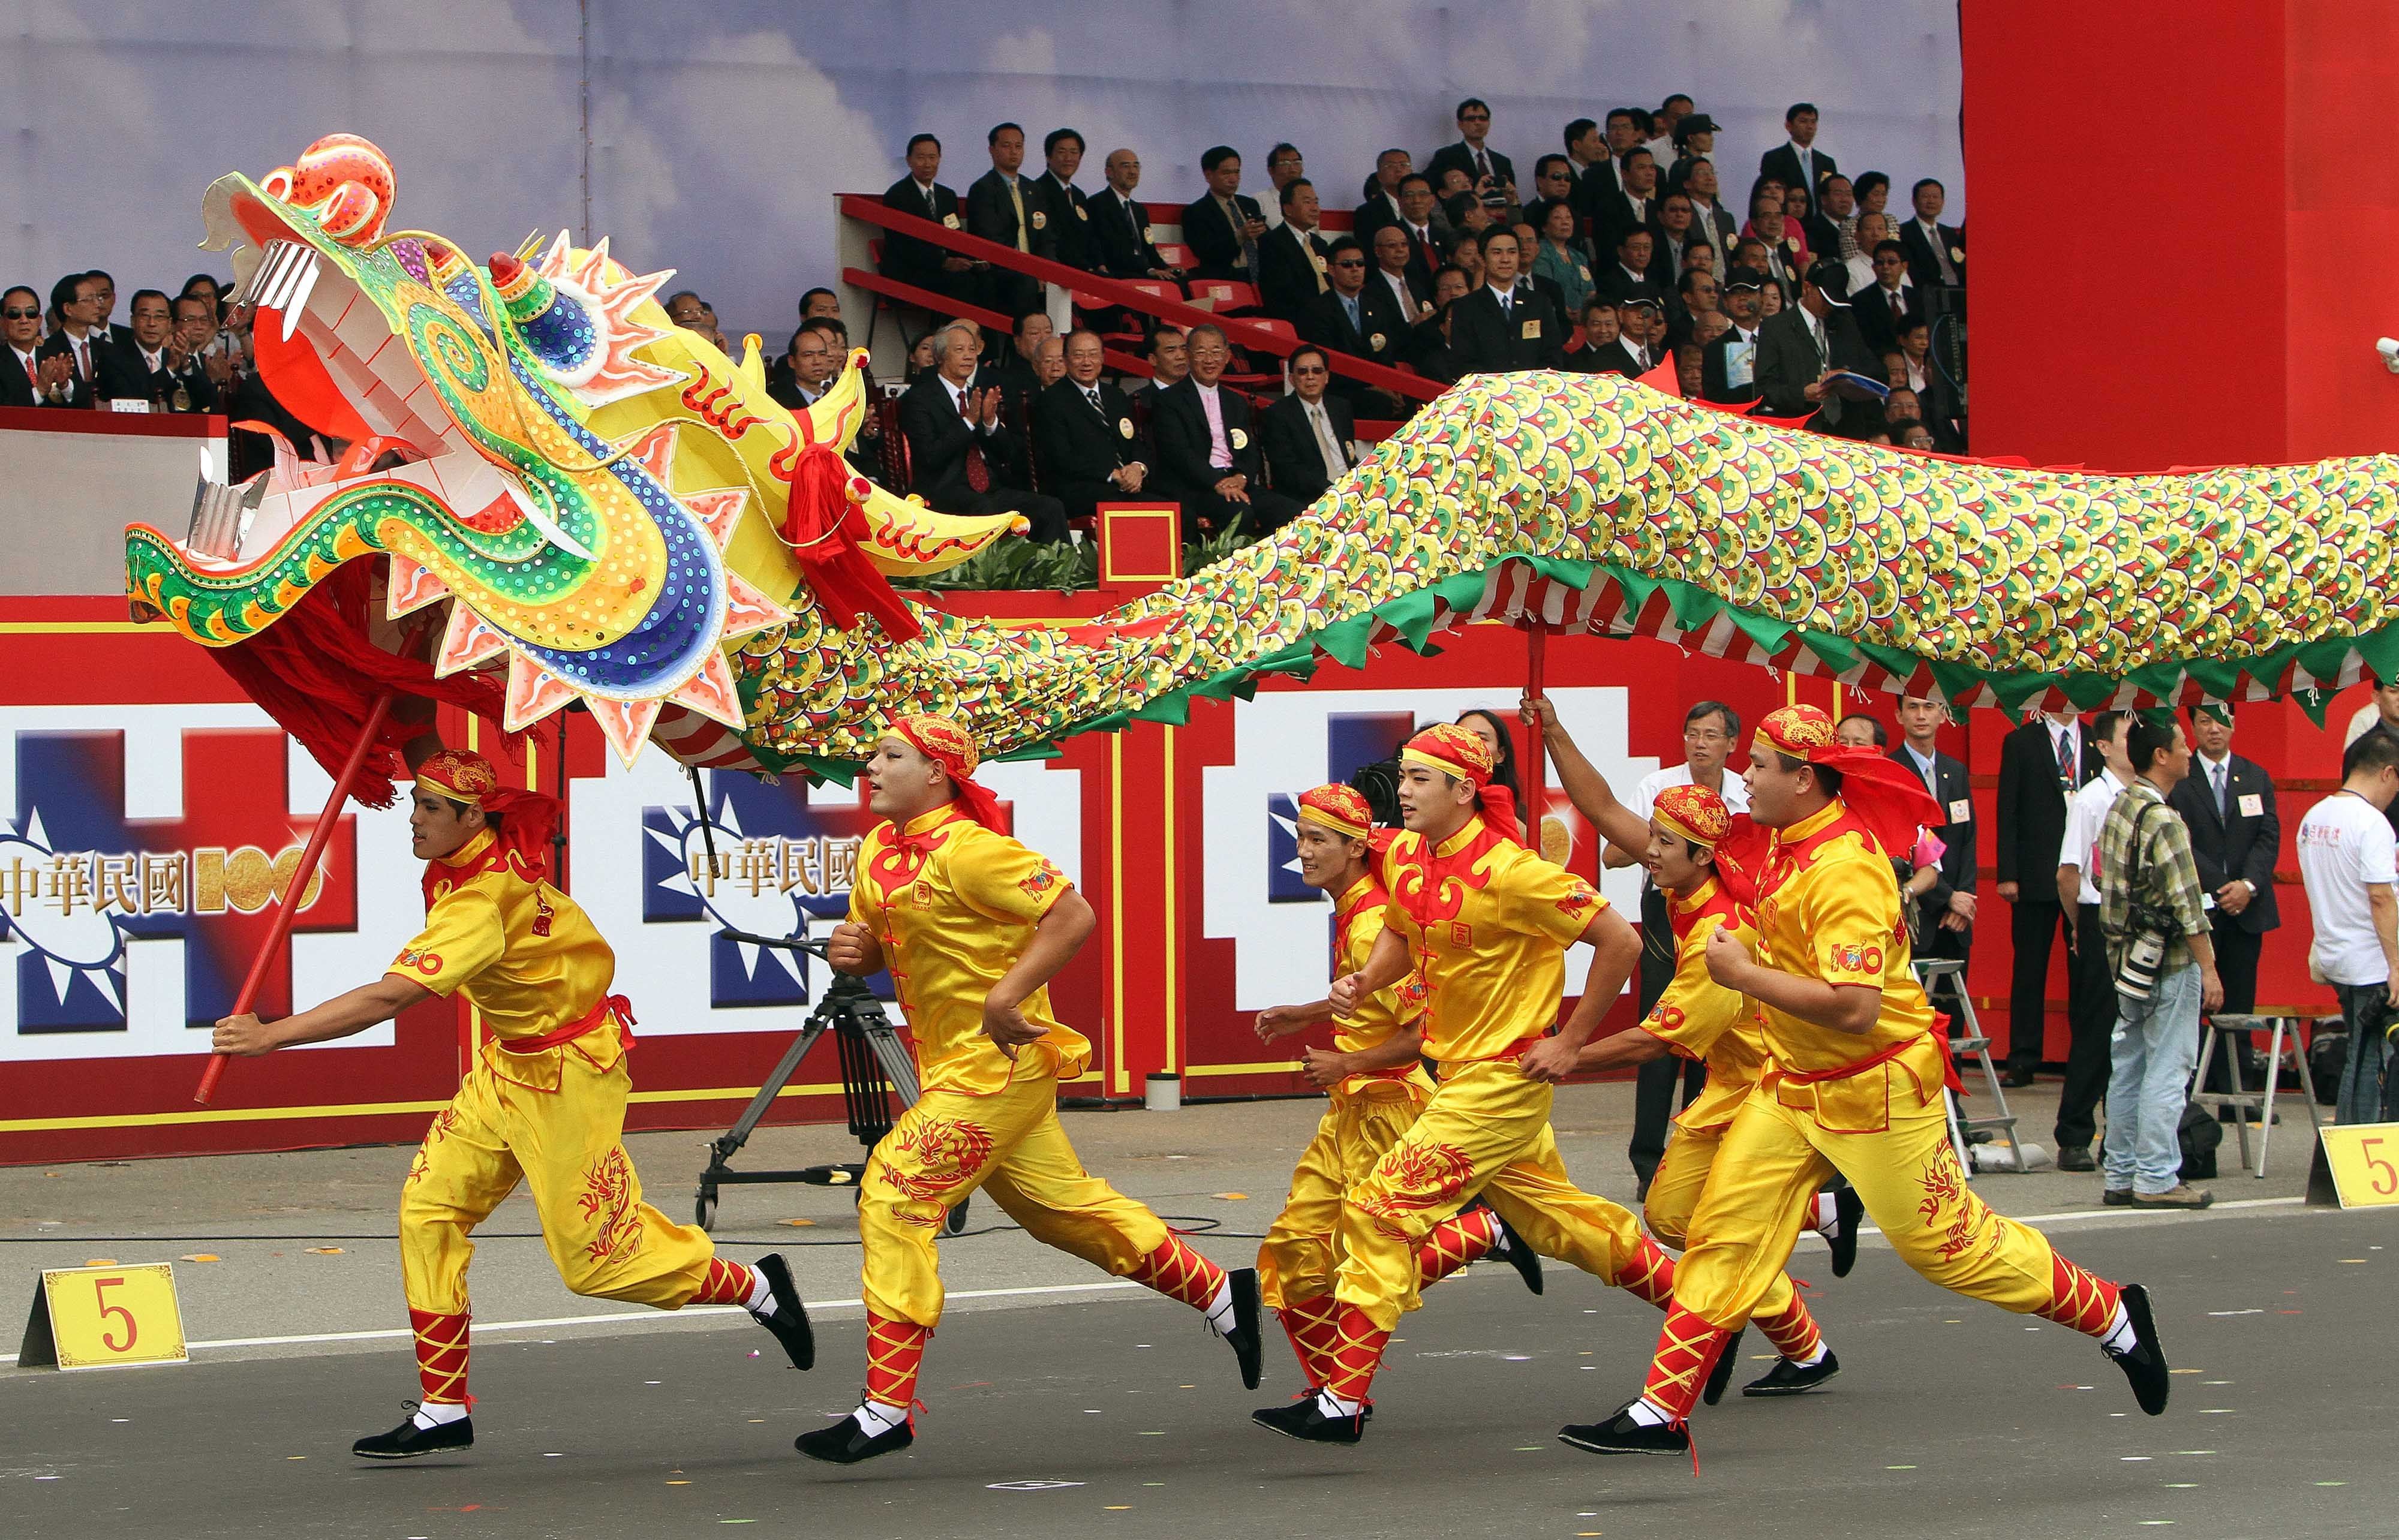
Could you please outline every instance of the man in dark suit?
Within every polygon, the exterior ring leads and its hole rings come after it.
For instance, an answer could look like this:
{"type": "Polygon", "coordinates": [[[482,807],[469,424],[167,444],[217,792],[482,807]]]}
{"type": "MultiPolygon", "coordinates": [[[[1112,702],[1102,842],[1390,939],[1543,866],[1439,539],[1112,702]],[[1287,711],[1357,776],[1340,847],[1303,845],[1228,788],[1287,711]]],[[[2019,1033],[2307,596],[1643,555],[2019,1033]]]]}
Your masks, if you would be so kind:
{"type": "Polygon", "coordinates": [[[1427,317],[1431,304],[1430,273],[1421,272],[1403,226],[1386,225],[1375,231],[1369,243],[1373,261],[1368,268],[1367,288],[1380,289],[1390,300],[1394,312],[1404,315],[1410,324],[1427,317]]]}
{"type": "Polygon", "coordinates": [[[1486,282],[1458,302],[1451,323],[1450,346],[1461,373],[1560,368],[1568,328],[1550,298],[1519,277],[1519,238],[1511,227],[1494,223],[1479,237],[1486,282]]]}
{"type": "Polygon", "coordinates": [[[1321,497],[1335,480],[1356,465],[1354,419],[1350,404],[1328,390],[1333,379],[1324,352],[1317,346],[1302,346],[1288,357],[1288,367],[1294,390],[1271,405],[1261,417],[1260,435],[1274,490],[1305,507],[1321,497]]]}
{"type": "Polygon", "coordinates": [[[1462,140],[1434,152],[1425,171],[1436,188],[1445,172],[1454,169],[1466,172],[1470,187],[1479,196],[1497,193],[1504,204],[1511,207],[1520,203],[1511,159],[1489,148],[1485,142],[1491,121],[1490,108],[1480,98],[1470,98],[1459,103],[1455,116],[1462,140]]]}
{"type": "Polygon", "coordinates": [[[1377,230],[1402,222],[1401,183],[1413,173],[1412,158],[1408,151],[1396,147],[1384,150],[1377,157],[1375,175],[1364,201],[1354,210],[1351,234],[1367,243],[1377,230]]]}
{"type": "Polygon", "coordinates": [[[2261,766],[2230,751],[2233,730],[2230,707],[2207,702],[2190,709],[2191,737],[2196,748],[2189,773],[2166,800],[2185,819],[2202,889],[2215,899],[2210,928],[2224,992],[2223,1013],[2238,1015],[2255,1011],[2258,961],[2265,933],[2280,927],[2273,878],[2282,831],[2272,779],[2261,766]]]}
{"type": "Polygon", "coordinates": [[[1622,190],[1600,195],[1595,209],[1593,229],[1594,246],[1601,253],[1618,250],[1626,236],[1636,231],[1654,231],[1660,215],[1656,194],[1657,168],[1647,148],[1635,146],[1621,161],[1622,190]]]}
{"type": "Polygon", "coordinates": [[[1756,380],[1756,349],[1759,342],[1764,276],[1751,268],[1734,267],[1726,272],[1718,301],[1731,327],[1702,348],[1702,399],[1722,404],[1737,404],[1756,400],[1760,392],[1756,380]]]}
{"type": "MultiPolygon", "coordinates": [[[[1353,238],[1341,236],[1331,244],[1326,264],[1331,287],[1313,299],[1298,319],[1297,329],[1305,340],[1356,358],[1390,367],[1403,360],[1407,352],[1412,321],[1399,311],[1395,296],[1387,281],[1366,278],[1364,255],[1353,238]]],[[[1362,394],[1374,401],[1370,410],[1388,413],[1397,410],[1397,403],[1382,392],[1343,376],[1332,376],[1332,389],[1354,408],[1362,404],[1362,394]]]]}
{"type": "Polygon", "coordinates": [[[1014,462],[1011,437],[1001,430],[1001,392],[996,387],[975,388],[972,384],[981,350],[980,333],[971,322],[955,321],[933,333],[935,367],[918,377],[901,400],[898,417],[910,452],[911,491],[938,511],[958,514],[1022,513],[1031,524],[1030,537],[1040,543],[1065,538],[1065,508],[1055,498],[1024,490],[1029,467],[1014,462]]]}
{"type": "Polygon", "coordinates": [[[37,359],[65,358],[65,374],[49,395],[52,405],[87,409],[94,403],[103,370],[109,367],[114,348],[99,327],[101,282],[88,274],[73,274],[60,279],[51,292],[51,308],[58,313],[61,324],[37,349],[37,359]]]}
{"type": "Polygon", "coordinates": [[[1637,379],[1658,366],[1665,355],[1662,303],[1652,294],[1634,292],[1615,301],[1616,341],[1599,347],[1594,372],[1620,372],[1637,379]]]}
{"type": "Polygon", "coordinates": [[[1924,934],[1916,950],[1916,955],[1963,960],[1970,957],[1977,889],[1976,824],[1967,765],[1938,749],[1938,731],[1950,721],[1947,704],[1937,696],[1903,698],[1897,715],[1904,741],[1889,756],[1916,772],[1943,811],[1945,821],[1931,830],[1945,847],[1933,885],[1918,897],[1924,934]]]}
{"type": "Polygon", "coordinates": [[[1757,357],[1757,384],[1770,413],[1789,417],[1811,412],[1806,426],[1817,431],[1858,438],[1879,423],[1879,414],[1867,405],[1847,401],[1824,382],[1828,371],[1839,369],[1874,376],[1879,372],[1850,317],[1845,296],[1847,271],[1837,262],[1818,262],[1803,277],[1799,304],[1767,318],[1760,329],[1757,357]]]}
{"type": "Polygon", "coordinates": [[[1134,196],[1141,178],[1141,162],[1133,150],[1120,148],[1110,153],[1105,164],[1107,187],[1088,201],[1101,272],[1121,278],[1149,277],[1179,282],[1183,274],[1168,266],[1153,242],[1150,223],[1134,196]]]}
{"type": "Polygon", "coordinates": [[[1629,226],[1622,229],[1609,249],[1610,260],[1593,272],[1593,290],[1613,302],[1635,295],[1661,295],[1661,286],[1652,282],[1650,275],[1654,257],[1655,236],[1647,226],[1629,226]]]}
{"type": "Polygon", "coordinates": [[[1181,503],[1184,538],[1191,542],[1237,522],[1252,537],[1272,533],[1302,511],[1302,505],[1263,485],[1263,454],[1248,399],[1219,384],[1231,354],[1226,333],[1211,323],[1191,328],[1187,340],[1190,372],[1185,380],[1156,394],[1149,428],[1156,450],[1156,491],[1181,503]]]}
{"type": "Polygon", "coordinates": [[[1149,470],[1136,430],[1131,403],[1119,389],[1101,379],[1105,350],[1099,334],[1086,328],[1070,332],[1065,341],[1066,376],[1037,396],[1032,410],[1032,447],[1042,486],[1064,504],[1069,519],[1095,519],[1098,503],[1131,500],[1142,494],[1149,470]]]}
{"type": "MultiPolygon", "coordinates": [[[[890,230],[884,234],[880,266],[883,277],[959,299],[974,299],[980,290],[976,263],[911,235],[890,230]]],[[[965,226],[956,193],[937,180],[942,152],[940,140],[931,134],[920,133],[910,140],[905,155],[911,174],[893,183],[882,197],[887,207],[961,232],[965,226]]]]}
{"type": "MultiPolygon", "coordinates": [[[[1031,181],[1021,175],[1025,139],[1020,126],[1005,122],[991,128],[986,139],[993,168],[969,187],[966,202],[968,233],[1036,257],[1049,258],[1055,254],[1046,200],[1031,181]]],[[[992,306],[1012,316],[1039,304],[1040,284],[1029,275],[994,268],[985,280],[992,306]]]]}
{"type": "Polygon", "coordinates": [[[1575,372],[1627,374],[1631,362],[1618,344],[1617,309],[1608,300],[1595,293],[1590,297],[1579,318],[1583,343],[1565,356],[1563,367],[1575,372]]]}
{"type": "Polygon", "coordinates": [[[1728,261],[1738,238],[1739,223],[1721,200],[1717,172],[1712,161],[1702,158],[1687,163],[1684,181],[1679,189],[1690,199],[1694,211],[1693,233],[1709,239],[1719,254],[1719,262],[1728,261]]]}
{"type": "Polygon", "coordinates": [[[1900,350],[1899,332],[1905,324],[1924,317],[1923,291],[1909,279],[1905,251],[1898,241],[1884,240],[1870,254],[1877,282],[1861,295],[1852,295],[1852,306],[1861,334],[1876,358],[1883,359],[1900,350]]]}
{"type": "MultiPolygon", "coordinates": [[[[1816,207],[1821,181],[1838,171],[1834,157],[1813,147],[1820,115],[1812,103],[1801,102],[1793,104],[1786,113],[1785,122],[1789,142],[1768,150],[1761,157],[1760,177],[1775,179],[1787,187],[1796,186],[1808,192],[1810,209],[1816,207]]],[[[1817,253],[1837,259],[1840,254],[1837,249],[1817,253]]]]}
{"type": "MultiPolygon", "coordinates": [[[[2012,908],[2011,937],[2013,965],[2003,1084],[2012,1087],[2028,1086],[2041,1056],[2046,1021],[2046,992],[2052,946],[2069,919],[2060,902],[2055,882],[2070,796],[2102,768],[2102,755],[2084,732],[2079,713],[2066,710],[2030,719],[2003,740],[1995,805],[1997,893],[2012,908]]],[[[2074,1007],[2073,970],[2069,969],[2069,1013],[2074,1007]]]]}
{"type": "Polygon", "coordinates": [[[214,393],[196,360],[176,344],[170,304],[163,291],[145,289],[134,294],[131,304],[132,332],[127,344],[100,350],[101,363],[95,393],[100,400],[127,399],[148,401],[159,412],[206,412],[213,402],[214,393]]]}
{"type": "Polygon", "coordinates": [[[1297,324],[1307,310],[1330,288],[1326,269],[1329,243],[1319,228],[1320,203],[1310,181],[1301,177],[1287,183],[1280,193],[1281,223],[1258,241],[1261,303],[1267,316],[1297,324]]]}
{"type": "Polygon", "coordinates": [[[1907,257],[1910,274],[1918,288],[1928,290],[1936,285],[1961,288],[1965,286],[1966,249],[1963,229],[1939,223],[1939,216],[1945,205],[1945,191],[1939,181],[1926,177],[1916,183],[1912,195],[1915,215],[1901,226],[1900,238],[1907,257]]]}
{"type": "Polygon", "coordinates": [[[1053,260],[1082,272],[1097,271],[1097,249],[1092,237],[1090,213],[1085,194],[1074,182],[1086,150],[1081,135],[1071,128],[1054,128],[1045,139],[1046,173],[1034,182],[1041,196],[1053,260]]]}
{"type": "Polygon", "coordinates": [[[133,331],[129,325],[113,322],[116,292],[113,277],[106,270],[93,269],[83,276],[99,283],[99,317],[95,324],[96,332],[112,345],[120,349],[130,346],[133,342],[133,331]]]}
{"type": "Polygon", "coordinates": [[[50,390],[65,376],[65,366],[48,363],[41,358],[42,303],[36,291],[25,286],[13,286],[0,295],[0,337],[6,340],[9,356],[0,359],[0,406],[28,408],[49,405],[50,390]]]}
{"type": "Polygon", "coordinates": [[[1210,191],[1185,207],[1182,219],[1183,236],[1199,262],[1198,277],[1254,283],[1258,281],[1258,243],[1268,231],[1257,200],[1240,194],[1241,156],[1229,146],[1216,145],[1202,155],[1201,165],[1210,191]]]}

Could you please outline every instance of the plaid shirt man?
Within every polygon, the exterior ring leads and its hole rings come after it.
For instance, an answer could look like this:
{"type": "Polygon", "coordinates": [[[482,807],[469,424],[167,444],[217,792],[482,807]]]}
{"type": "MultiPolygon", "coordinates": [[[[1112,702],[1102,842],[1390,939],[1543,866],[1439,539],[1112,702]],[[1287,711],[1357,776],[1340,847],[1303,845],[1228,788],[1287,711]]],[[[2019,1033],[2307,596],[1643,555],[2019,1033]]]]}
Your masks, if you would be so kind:
{"type": "MultiPolygon", "coordinates": [[[[2169,939],[2159,971],[2162,976],[2193,962],[2185,936],[2205,933],[2208,924],[2202,904],[2202,889],[2190,846],[2188,830],[2180,816],[2170,808],[2148,818],[2144,824],[2140,900],[2174,913],[2182,930],[2169,939]]],[[[2112,968],[2120,965],[2126,943],[2130,912],[2136,898],[2131,881],[2135,823],[2144,808],[2164,801],[2147,778],[2135,777],[2112,804],[2103,825],[2099,844],[2100,922],[2112,968]]]]}

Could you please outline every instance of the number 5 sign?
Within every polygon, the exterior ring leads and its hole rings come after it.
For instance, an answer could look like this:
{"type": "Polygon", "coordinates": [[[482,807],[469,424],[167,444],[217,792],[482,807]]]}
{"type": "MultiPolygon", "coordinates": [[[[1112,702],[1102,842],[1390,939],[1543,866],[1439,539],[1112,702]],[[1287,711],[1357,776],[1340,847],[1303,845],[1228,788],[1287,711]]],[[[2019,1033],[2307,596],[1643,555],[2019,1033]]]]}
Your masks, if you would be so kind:
{"type": "MultiPolygon", "coordinates": [[[[2399,1122],[2327,1127],[2321,1129],[2322,1166],[2327,1168],[2341,1208],[2399,1205],[2399,1122]]],[[[2321,1202],[2321,1171],[2311,1174],[2310,1202],[2321,1202]]]]}
{"type": "Polygon", "coordinates": [[[44,1270],[18,1358],[20,1367],[54,1367],[70,1370],[188,1362],[171,1263],[44,1270]]]}

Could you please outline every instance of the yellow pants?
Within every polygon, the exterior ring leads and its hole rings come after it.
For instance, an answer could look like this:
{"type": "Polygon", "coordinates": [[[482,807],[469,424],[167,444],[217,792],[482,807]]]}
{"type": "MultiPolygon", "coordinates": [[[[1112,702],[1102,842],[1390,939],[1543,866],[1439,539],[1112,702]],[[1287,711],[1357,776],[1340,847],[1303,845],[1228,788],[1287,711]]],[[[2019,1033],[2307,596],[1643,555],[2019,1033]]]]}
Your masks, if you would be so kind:
{"type": "Polygon", "coordinates": [[[1784,1105],[1763,1089],[1743,1104],[1726,1132],[1687,1230],[1687,1244],[1676,1272],[1675,1304],[1720,1330],[1735,1329],[1755,1315],[1782,1277],[1811,1194],[1837,1169],[1855,1188],[1868,1215],[1909,1265],[1933,1283],[2018,1314],[2051,1307],[2057,1277],[2050,1243],[2040,1232],[1992,1211],[1970,1190],[1949,1141],[1937,1079],[1931,1097],[1919,1098],[1896,1070],[1891,1072],[1887,1126],[1871,1132],[1831,1132],[1808,1110],[1784,1105]]]}
{"type": "Polygon", "coordinates": [[[620,1138],[630,1079],[621,1055],[603,1071],[571,1051],[561,1052],[557,1090],[535,1090],[496,1075],[488,1062],[479,1062],[428,1129],[403,1189],[399,1232],[405,1293],[411,1308],[446,1316],[468,1312],[467,1273],[474,1250],[470,1233],[519,1183],[528,1182],[550,1257],[564,1282],[576,1294],[677,1309],[691,1300],[707,1276],[714,1249],[704,1231],[675,1223],[642,1200],[641,1183],[620,1138]]]}
{"type": "MultiPolygon", "coordinates": [[[[1337,1261],[1336,1241],[1345,1193],[1369,1174],[1375,1165],[1416,1120],[1424,1103],[1420,1094],[1386,1094],[1370,1097],[1335,1095],[1322,1114],[1315,1135],[1295,1164],[1286,1202],[1260,1247],[1257,1264],[1262,1298],[1267,1305],[1280,1310],[1289,1301],[1315,1300],[1332,1292],[1337,1261]]],[[[1413,1285],[1402,1309],[1413,1309],[1418,1301],[1413,1285]]]]}
{"type": "MultiPolygon", "coordinates": [[[[1692,1218],[1718,1167],[1717,1156],[1727,1129],[1697,1131],[1677,1125],[1672,1133],[1647,1196],[1644,1217],[1652,1234],[1670,1248],[1686,1249],[1692,1218]]],[[[1786,1273],[1787,1252],[1752,1313],[1769,1318],[1782,1315],[1791,1305],[1796,1293],[1786,1273]]]]}
{"type": "Polygon", "coordinates": [[[979,1188],[1034,1237],[1121,1277],[1133,1273],[1143,1258],[1166,1242],[1170,1231],[1151,1210],[1083,1170],[1057,1117],[1055,1079],[1043,1075],[1013,1082],[998,1092],[980,1096],[928,1087],[874,1151],[861,1183],[859,1215],[863,1248],[862,1298],[872,1315],[929,1328],[939,1325],[944,1296],[938,1270],[937,1238],[948,1209],[979,1188]]]}
{"type": "Polygon", "coordinates": [[[1512,1060],[1450,1066],[1423,1112],[1345,1199],[1336,1243],[1339,1258],[1335,1296],[1388,1332],[1416,1293],[1416,1247],[1430,1230],[1479,1194],[1535,1249],[1616,1284],[1648,1245],[1633,1213],[1617,1204],[1577,1188],[1565,1172],[1549,1124],[1553,1087],[1524,1076],[1512,1060]]]}

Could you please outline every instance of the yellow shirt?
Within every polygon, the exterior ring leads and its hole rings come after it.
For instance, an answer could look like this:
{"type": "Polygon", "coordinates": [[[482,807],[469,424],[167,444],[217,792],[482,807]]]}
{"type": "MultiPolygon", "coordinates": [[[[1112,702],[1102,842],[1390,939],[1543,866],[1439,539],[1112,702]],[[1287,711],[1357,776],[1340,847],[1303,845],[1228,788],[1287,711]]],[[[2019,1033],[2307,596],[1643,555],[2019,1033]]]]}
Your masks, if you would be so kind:
{"type": "MultiPolygon", "coordinates": [[[[577,903],[546,881],[533,882],[495,848],[495,835],[485,829],[452,855],[427,864],[429,905],[424,929],[403,948],[387,971],[407,978],[444,998],[460,992],[480,1013],[484,1029],[498,1042],[534,1038],[583,1019],[607,995],[614,978],[614,953],[577,903]]],[[[487,1059],[505,1069],[508,1078],[544,1089],[556,1088],[559,1048],[501,1056],[487,1049],[487,1059]]],[[[574,1040],[573,1048],[604,1070],[622,1054],[617,1026],[612,1021],[574,1040]]]]}
{"type": "Polygon", "coordinates": [[[1823,1127],[1834,1131],[1878,1131],[1888,1125],[1894,1066],[1915,1084],[1901,1091],[1921,1104],[1937,1096],[1944,1083],[1943,1052],[1931,1036],[1935,1017],[1915,974],[1891,863],[1838,801],[1774,835],[1763,867],[1757,906],[1757,961],[1781,971],[1833,984],[1879,987],[1881,1014],[1865,1035],[1845,1034],[1762,1006],[1767,1046],[1776,1070],[1803,1075],[1855,1068],[1855,1072],[1810,1083],[1793,1083],[1771,1072],[1767,1080],[1784,1105],[1812,1110],[1823,1127]]]}
{"type": "Polygon", "coordinates": [[[899,831],[887,820],[869,835],[861,849],[847,917],[876,934],[912,1033],[923,1084],[974,1094],[996,1093],[1015,1079],[1047,1074],[1064,1079],[1079,1074],[1091,1058],[1090,1043],[1052,1017],[1046,986],[1022,1002],[1022,1015],[1046,1031],[1042,1041],[1022,1047],[1012,1063],[981,1030],[985,998],[1020,959],[1037,925],[1071,885],[1058,868],[1011,837],[987,830],[950,803],[913,820],[899,831]]]}
{"type": "Polygon", "coordinates": [[[1513,1057],[1555,1025],[1564,986],[1564,953],[1608,902],[1589,884],[1494,831],[1478,814],[1435,848],[1415,832],[1400,833],[1384,855],[1380,873],[1388,892],[1387,923],[1407,940],[1427,991],[1425,1031],[1428,1055],[1446,1065],[1513,1057]]]}
{"type": "Polygon", "coordinates": [[[1669,916],[1676,940],[1676,969],[1673,979],[1641,1026],[1683,1057],[1702,1060],[1709,1069],[1705,1087],[1675,1120],[1679,1126],[1701,1133],[1728,1127],[1742,1102],[1746,1101],[1767,1065],[1769,1057],[1755,1006],[1746,995],[1717,984],[1709,974],[1704,957],[1708,939],[1717,929],[1728,926],[1755,945],[1755,935],[1729,896],[1713,877],[1687,898],[1667,895],[1669,916]]]}
{"type": "MultiPolygon", "coordinates": [[[[1335,1047],[1342,1052],[1359,1052],[1383,1043],[1397,1033],[1413,1028],[1424,1012],[1425,992],[1421,979],[1413,972],[1402,980],[1370,996],[1347,1019],[1336,1018],[1335,1047]]],[[[1335,899],[1335,976],[1345,976],[1362,969],[1385,928],[1389,895],[1371,874],[1362,877],[1335,899]]],[[[1378,1098],[1430,1093],[1431,1084],[1418,1062],[1351,1076],[1335,1088],[1335,1096],[1359,1095],[1378,1098]]]]}

